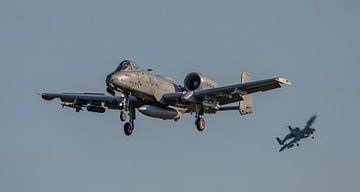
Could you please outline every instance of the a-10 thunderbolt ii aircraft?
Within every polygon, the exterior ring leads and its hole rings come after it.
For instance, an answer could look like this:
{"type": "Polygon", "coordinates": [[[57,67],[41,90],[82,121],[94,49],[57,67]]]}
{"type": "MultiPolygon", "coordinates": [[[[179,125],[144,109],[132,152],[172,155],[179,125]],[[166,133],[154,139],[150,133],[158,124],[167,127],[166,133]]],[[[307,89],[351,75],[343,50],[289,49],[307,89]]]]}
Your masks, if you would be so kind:
{"type": "Polygon", "coordinates": [[[298,141],[305,138],[310,137],[313,139],[314,139],[314,135],[313,135],[316,130],[316,129],[310,127],[315,121],[315,120],[317,116],[315,115],[313,115],[302,130],[301,131],[299,127],[293,128],[290,126],[288,126],[290,133],[285,136],[283,140],[282,140],[279,138],[278,137],[276,138],[279,144],[282,145],[282,146],[279,151],[280,152],[286,149],[292,148],[295,144],[298,146],[299,146],[298,141]],[[286,141],[293,138],[289,143],[285,144],[286,141]]]}
{"type": "Polygon", "coordinates": [[[102,93],[41,93],[42,98],[46,100],[52,100],[58,97],[62,102],[62,106],[75,108],[76,112],[80,111],[84,108],[91,112],[104,113],[106,109],[120,110],[120,120],[125,122],[127,117],[126,112],[128,113],[129,121],[124,124],[124,131],[126,135],[131,135],[133,131],[136,109],[143,114],[152,117],[163,119],[171,119],[177,121],[186,113],[195,114],[195,124],[199,132],[205,130],[205,120],[201,117],[206,113],[215,113],[219,111],[238,110],[242,116],[253,112],[252,94],[259,91],[265,91],[281,87],[281,84],[291,84],[287,79],[280,77],[257,81],[250,82],[250,74],[246,72],[242,73],[241,83],[227,86],[220,86],[212,79],[200,73],[193,72],[188,74],[184,80],[184,86],[175,84],[170,78],[165,77],[152,73],[150,69],[140,69],[133,61],[127,60],[123,60],[118,66],[115,71],[111,72],[106,78],[107,92],[111,95],[106,95],[102,93]],[[230,106],[226,105],[235,102],[239,102],[239,106],[230,106]],[[122,93],[116,96],[115,92],[122,93]]]}

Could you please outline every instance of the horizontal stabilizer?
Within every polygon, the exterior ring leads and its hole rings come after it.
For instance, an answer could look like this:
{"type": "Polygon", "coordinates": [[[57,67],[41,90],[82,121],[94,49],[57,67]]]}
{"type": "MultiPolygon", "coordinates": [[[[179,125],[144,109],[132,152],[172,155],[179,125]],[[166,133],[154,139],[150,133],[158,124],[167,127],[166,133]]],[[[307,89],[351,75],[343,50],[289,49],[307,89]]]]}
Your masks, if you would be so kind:
{"type": "Polygon", "coordinates": [[[280,145],[281,145],[285,144],[281,141],[281,139],[277,137],[276,139],[280,145]]]}

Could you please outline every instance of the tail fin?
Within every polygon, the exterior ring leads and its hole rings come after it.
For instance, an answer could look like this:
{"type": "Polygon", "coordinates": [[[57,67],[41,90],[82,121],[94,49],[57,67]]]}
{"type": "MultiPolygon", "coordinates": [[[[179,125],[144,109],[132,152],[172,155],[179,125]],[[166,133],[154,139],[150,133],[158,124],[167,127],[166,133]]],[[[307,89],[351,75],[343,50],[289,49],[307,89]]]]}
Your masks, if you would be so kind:
{"type": "Polygon", "coordinates": [[[281,141],[281,139],[277,137],[276,139],[280,145],[281,145],[285,144],[281,141]]]}
{"type": "Polygon", "coordinates": [[[290,131],[291,133],[293,130],[294,129],[290,126],[288,126],[288,128],[290,131]]]}
{"type": "MultiPolygon", "coordinates": [[[[253,101],[252,96],[251,94],[247,94],[242,96],[243,98],[244,99],[239,102],[239,111],[241,115],[244,115],[249,114],[253,112],[253,101]]],[[[241,83],[246,83],[251,81],[251,74],[248,72],[243,72],[241,78],[241,83]]]]}

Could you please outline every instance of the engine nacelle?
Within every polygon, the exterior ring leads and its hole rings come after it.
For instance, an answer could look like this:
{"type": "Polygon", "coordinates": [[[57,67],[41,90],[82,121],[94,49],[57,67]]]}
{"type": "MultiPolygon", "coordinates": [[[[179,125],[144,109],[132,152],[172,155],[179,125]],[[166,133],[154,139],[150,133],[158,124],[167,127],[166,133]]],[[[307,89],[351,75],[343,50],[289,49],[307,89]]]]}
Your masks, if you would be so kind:
{"type": "Polygon", "coordinates": [[[184,86],[186,89],[191,91],[196,90],[201,90],[213,88],[218,87],[218,86],[217,82],[216,82],[210,78],[200,73],[192,72],[185,77],[184,82],[184,86]]]}
{"type": "Polygon", "coordinates": [[[152,117],[163,119],[174,119],[176,120],[182,117],[182,113],[174,109],[169,107],[165,107],[152,105],[145,105],[141,106],[137,109],[143,114],[152,117]]]}

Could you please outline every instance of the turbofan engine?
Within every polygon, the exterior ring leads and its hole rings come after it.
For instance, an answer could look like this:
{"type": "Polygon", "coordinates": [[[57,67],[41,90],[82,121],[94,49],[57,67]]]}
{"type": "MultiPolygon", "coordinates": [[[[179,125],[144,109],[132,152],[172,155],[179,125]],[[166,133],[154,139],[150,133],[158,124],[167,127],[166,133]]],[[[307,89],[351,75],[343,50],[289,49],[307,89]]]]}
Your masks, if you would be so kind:
{"type": "Polygon", "coordinates": [[[201,90],[213,88],[218,87],[218,85],[215,81],[208,77],[200,73],[192,72],[186,76],[184,80],[184,84],[185,88],[189,91],[197,90],[201,90]]]}

